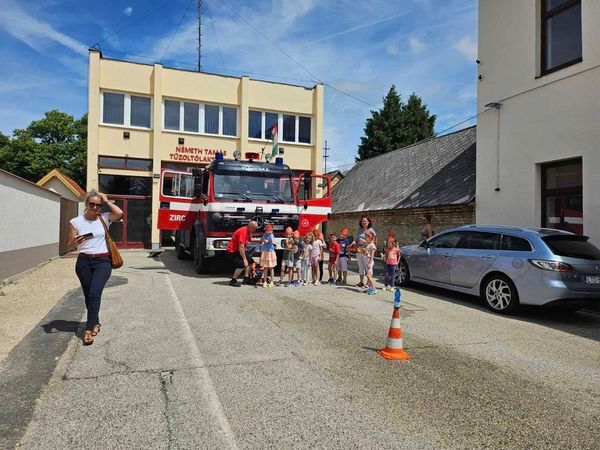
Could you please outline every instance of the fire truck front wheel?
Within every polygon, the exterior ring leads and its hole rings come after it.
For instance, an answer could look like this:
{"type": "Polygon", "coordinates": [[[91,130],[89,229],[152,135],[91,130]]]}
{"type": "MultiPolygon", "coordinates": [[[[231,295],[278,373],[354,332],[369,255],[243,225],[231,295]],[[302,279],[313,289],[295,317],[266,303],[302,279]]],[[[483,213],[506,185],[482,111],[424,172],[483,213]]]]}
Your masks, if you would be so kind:
{"type": "Polygon", "coordinates": [[[202,274],[207,273],[208,267],[208,263],[207,259],[205,255],[205,246],[202,239],[199,240],[194,238],[192,245],[193,256],[194,262],[194,266],[197,273],[202,274]]]}
{"type": "Polygon", "coordinates": [[[183,234],[181,231],[177,231],[175,237],[175,245],[176,255],[178,259],[183,260],[188,258],[189,257],[185,249],[185,244],[183,238],[183,234]]]}

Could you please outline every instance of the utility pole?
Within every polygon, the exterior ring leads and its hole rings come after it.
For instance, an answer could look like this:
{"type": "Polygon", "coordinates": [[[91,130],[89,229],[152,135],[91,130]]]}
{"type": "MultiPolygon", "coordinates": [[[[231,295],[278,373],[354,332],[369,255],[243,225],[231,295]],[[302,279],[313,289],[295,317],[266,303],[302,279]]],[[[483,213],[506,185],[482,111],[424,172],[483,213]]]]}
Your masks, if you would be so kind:
{"type": "Polygon", "coordinates": [[[325,141],[325,145],[323,148],[324,169],[324,173],[327,173],[327,159],[329,156],[328,151],[331,149],[328,147],[328,143],[326,139],[325,141]]]}
{"type": "Polygon", "coordinates": [[[198,55],[197,67],[198,73],[202,71],[201,55],[202,39],[202,0],[198,0],[198,49],[197,47],[198,55]]]}

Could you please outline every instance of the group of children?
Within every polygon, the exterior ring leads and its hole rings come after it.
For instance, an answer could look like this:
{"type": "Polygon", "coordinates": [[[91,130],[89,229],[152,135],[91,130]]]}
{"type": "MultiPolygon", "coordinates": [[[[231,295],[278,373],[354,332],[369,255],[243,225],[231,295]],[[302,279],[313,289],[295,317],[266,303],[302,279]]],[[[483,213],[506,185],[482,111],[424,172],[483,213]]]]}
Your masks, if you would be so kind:
{"type": "Polygon", "coordinates": [[[323,234],[317,229],[301,238],[299,232],[288,227],[285,231],[286,236],[282,242],[283,256],[281,263],[280,278],[278,282],[274,281],[277,262],[272,225],[268,224],[265,228],[265,232],[261,240],[261,251],[260,264],[263,269],[263,287],[272,287],[276,285],[293,286],[307,285],[310,277],[312,285],[319,285],[321,276],[321,263],[325,248],[329,250],[329,284],[335,283],[336,276],[339,272],[338,283],[346,283],[347,275],[347,255],[346,251],[348,230],[344,229],[339,240],[335,233],[331,234],[326,244],[323,234]],[[283,279],[287,276],[287,280],[283,279]]]}
{"type": "MultiPolygon", "coordinates": [[[[320,285],[321,272],[320,263],[323,259],[324,251],[326,247],[329,253],[328,266],[328,284],[347,285],[348,262],[350,258],[349,252],[352,248],[365,254],[367,258],[366,272],[367,284],[365,291],[369,296],[377,293],[373,277],[373,268],[377,250],[375,243],[375,235],[368,231],[365,236],[366,245],[355,248],[355,242],[350,242],[347,228],[342,229],[339,236],[335,233],[331,233],[327,242],[324,242],[324,235],[317,229],[301,238],[299,232],[288,227],[285,231],[286,236],[282,242],[283,251],[279,281],[274,282],[277,259],[272,225],[268,224],[265,228],[265,232],[261,240],[261,251],[260,264],[263,269],[263,276],[262,283],[264,287],[285,286],[304,286],[309,284],[309,274],[313,285],[320,285]]],[[[400,250],[393,231],[389,232],[382,256],[385,263],[385,290],[394,290],[396,271],[400,258],[400,250]]]]}

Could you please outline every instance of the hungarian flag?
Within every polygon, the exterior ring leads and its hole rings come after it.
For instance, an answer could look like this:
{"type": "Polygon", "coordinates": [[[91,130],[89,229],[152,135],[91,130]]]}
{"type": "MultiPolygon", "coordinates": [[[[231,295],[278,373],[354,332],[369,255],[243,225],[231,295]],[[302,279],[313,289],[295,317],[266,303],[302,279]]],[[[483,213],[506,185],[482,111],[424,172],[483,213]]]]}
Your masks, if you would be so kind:
{"type": "Polygon", "coordinates": [[[272,153],[271,153],[273,157],[277,156],[279,154],[278,133],[278,129],[277,125],[274,125],[272,129],[272,140],[273,142],[272,153]]]}

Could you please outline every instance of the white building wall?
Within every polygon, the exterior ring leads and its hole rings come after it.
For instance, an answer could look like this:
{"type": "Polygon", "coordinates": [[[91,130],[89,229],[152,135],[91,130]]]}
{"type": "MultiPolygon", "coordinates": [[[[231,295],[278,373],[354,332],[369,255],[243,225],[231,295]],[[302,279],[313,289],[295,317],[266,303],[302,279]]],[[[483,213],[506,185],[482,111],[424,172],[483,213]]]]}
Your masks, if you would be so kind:
{"type": "Polygon", "coordinates": [[[59,195],[0,170],[0,237],[0,281],[23,272],[48,259],[58,255],[60,216],[60,199],[59,195]]]}
{"type": "Polygon", "coordinates": [[[550,74],[540,77],[539,56],[540,0],[479,0],[479,51],[478,113],[484,111],[486,103],[502,102],[500,110],[492,109],[479,117],[477,127],[477,197],[476,222],[523,226],[540,226],[542,222],[541,187],[541,164],[577,157],[581,157],[583,162],[583,229],[596,243],[600,243],[600,29],[600,1],[582,1],[582,62],[550,74]]]}

